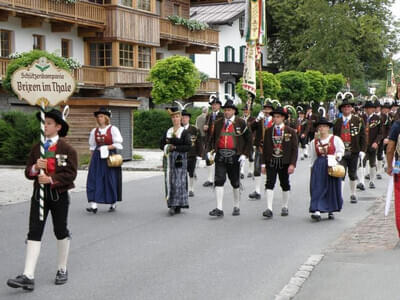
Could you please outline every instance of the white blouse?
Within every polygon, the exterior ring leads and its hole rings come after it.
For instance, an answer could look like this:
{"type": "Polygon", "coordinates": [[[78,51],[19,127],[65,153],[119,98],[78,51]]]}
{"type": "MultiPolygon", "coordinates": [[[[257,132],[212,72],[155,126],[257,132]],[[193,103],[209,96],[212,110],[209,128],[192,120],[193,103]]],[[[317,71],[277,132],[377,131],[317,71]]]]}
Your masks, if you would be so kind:
{"type": "MultiPolygon", "coordinates": [[[[119,130],[116,126],[109,125],[104,128],[98,128],[101,135],[107,134],[106,133],[110,126],[111,126],[111,132],[113,144],[112,144],[115,148],[120,150],[123,149],[122,142],[123,144],[123,139],[121,134],[119,130]]],[[[97,128],[93,128],[90,133],[89,140],[89,147],[91,151],[95,150],[97,146],[95,138],[95,132],[97,128]]]]}
{"type": "MultiPolygon", "coordinates": [[[[334,136],[334,140],[335,152],[336,157],[343,157],[345,151],[345,147],[343,142],[340,137],[336,136],[334,136]]],[[[318,156],[315,147],[315,139],[313,139],[310,144],[310,156],[311,162],[310,160],[311,167],[317,158],[318,156]]],[[[321,143],[324,144],[328,143],[330,139],[332,136],[332,134],[328,134],[330,135],[325,139],[321,140],[321,143]]]]}

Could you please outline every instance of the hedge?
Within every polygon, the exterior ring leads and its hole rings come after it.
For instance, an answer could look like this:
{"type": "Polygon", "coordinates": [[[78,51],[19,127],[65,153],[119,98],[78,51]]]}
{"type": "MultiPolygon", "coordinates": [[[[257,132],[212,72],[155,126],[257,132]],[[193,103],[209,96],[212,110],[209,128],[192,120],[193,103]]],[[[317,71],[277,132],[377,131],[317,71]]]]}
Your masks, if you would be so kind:
{"type": "Polygon", "coordinates": [[[22,165],[26,164],[29,153],[33,145],[39,141],[40,137],[40,124],[35,114],[28,114],[17,111],[9,111],[1,114],[0,125],[0,164],[18,165],[22,165]]]}
{"type": "MultiPolygon", "coordinates": [[[[170,117],[167,111],[163,109],[155,109],[147,111],[134,111],[134,133],[133,146],[136,148],[159,148],[159,143],[160,139],[167,129],[171,127],[172,125],[170,117]]],[[[187,109],[192,115],[191,120],[191,124],[195,124],[197,116],[201,114],[201,108],[189,108],[187,109]]]]}

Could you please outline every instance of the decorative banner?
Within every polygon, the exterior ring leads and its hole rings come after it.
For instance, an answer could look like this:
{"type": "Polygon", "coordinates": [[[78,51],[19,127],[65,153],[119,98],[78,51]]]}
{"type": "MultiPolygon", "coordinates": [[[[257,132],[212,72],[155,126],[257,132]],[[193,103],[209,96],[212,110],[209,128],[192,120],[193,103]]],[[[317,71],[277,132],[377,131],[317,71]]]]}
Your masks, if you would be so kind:
{"type": "Polygon", "coordinates": [[[55,106],[63,102],[66,102],[70,96],[75,92],[75,81],[72,75],[66,70],[56,67],[53,62],[44,57],[41,57],[29,66],[20,68],[13,73],[11,80],[11,85],[13,90],[17,95],[20,100],[25,100],[31,105],[39,105],[42,100],[46,101],[45,106],[55,106]]]}
{"type": "Polygon", "coordinates": [[[394,75],[392,62],[388,64],[387,76],[386,95],[389,97],[394,98],[396,93],[396,85],[394,75]]]}
{"type": "Polygon", "coordinates": [[[258,0],[259,12],[259,26],[258,41],[258,45],[263,46],[266,44],[266,13],[265,0],[258,0]]]}
{"type": "Polygon", "coordinates": [[[256,63],[255,65],[256,59],[256,46],[255,44],[251,44],[246,46],[246,51],[244,67],[243,76],[243,83],[242,85],[243,89],[247,91],[255,96],[256,94],[256,63]]]}

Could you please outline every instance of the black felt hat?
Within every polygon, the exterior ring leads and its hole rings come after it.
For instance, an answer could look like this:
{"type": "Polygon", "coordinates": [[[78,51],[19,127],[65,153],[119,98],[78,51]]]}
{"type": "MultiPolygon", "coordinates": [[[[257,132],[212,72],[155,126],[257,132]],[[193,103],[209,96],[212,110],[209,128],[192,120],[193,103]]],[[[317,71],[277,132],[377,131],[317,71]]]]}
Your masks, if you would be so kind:
{"type": "Polygon", "coordinates": [[[279,114],[285,117],[286,120],[288,117],[288,113],[287,109],[280,106],[277,107],[277,108],[272,111],[271,115],[273,116],[275,114],[279,114]]]}
{"type": "Polygon", "coordinates": [[[101,114],[106,115],[109,117],[111,117],[111,111],[108,109],[104,107],[100,107],[99,110],[94,112],[94,116],[97,117],[97,115],[101,114]]]}
{"type": "Polygon", "coordinates": [[[187,116],[191,117],[191,113],[186,110],[182,110],[181,112],[182,116],[187,116]]]}
{"type": "MultiPolygon", "coordinates": [[[[59,110],[55,109],[51,109],[50,111],[46,112],[45,113],[45,117],[53,119],[56,123],[61,125],[62,126],[58,133],[59,136],[61,137],[65,137],[67,134],[69,129],[69,125],[68,124],[63,118],[62,114],[59,110]]],[[[41,119],[40,114],[40,112],[39,111],[36,115],[39,120],[41,119]]]]}
{"type": "Polygon", "coordinates": [[[239,113],[238,112],[238,109],[234,104],[233,100],[230,99],[226,100],[226,101],[223,107],[222,107],[223,109],[230,108],[234,109],[235,110],[235,114],[239,113]]]}
{"type": "Polygon", "coordinates": [[[329,127],[333,127],[333,123],[329,121],[325,118],[320,118],[320,120],[314,123],[314,127],[316,128],[320,125],[328,125],[329,127]]]}
{"type": "Polygon", "coordinates": [[[351,101],[347,98],[345,98],[341,103],[339,106],[339,110],[341,110],[343,106],[350,105],[351,105],[353,108],[355,104],[354,101],[351,101]]]}
{"type": "Polygon", "coordinates": [[[363,106],[363,108],[376,108],[375,104],[371,101],[369,99],[368,102],[367,100],[363,106]]]}
{"type": "Polygon", "coordinates": [[[210,105],[215,104],[220,104],[222,107],[222,103],[217,96],[213,96],[215,97],[212,97],[212,99],[209,103],[210,105]]]}
{"type": "Polygon", "coordinates": [[[181,114],[181,111],[177,108],[179,107],[170,107],[172,108],[168,108],[167,110],[170,116],[176,115],[177,114],[181,114]]]}

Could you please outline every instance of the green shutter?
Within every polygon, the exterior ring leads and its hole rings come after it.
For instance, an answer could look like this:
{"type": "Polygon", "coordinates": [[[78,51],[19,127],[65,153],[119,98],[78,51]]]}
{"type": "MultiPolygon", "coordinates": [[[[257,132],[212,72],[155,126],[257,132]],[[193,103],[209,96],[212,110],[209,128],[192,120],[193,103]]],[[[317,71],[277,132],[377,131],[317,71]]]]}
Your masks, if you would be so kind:
{"type": "Polygon", "coordinates": [[[232,47],[231,46],[232,52],[232,62],[235,62],[235,49],[232,47]]]}
{"type": "Polygon", "coordinates": [[[230,83],[232,84],[232,96],[234,99],[235,95],[235,84],[234,83],[230,83]]]}
{"type": "Polygon", "coordinates": [[[228,92],[228,86],[229,82],[225,82],[225,94],[229,93],[228,92]]]}
{"type": "Polygon", "coordinates": [[[228,54],[229,46],[226,46],[225,49],[225,62],[228,62],[228,54]]]}

